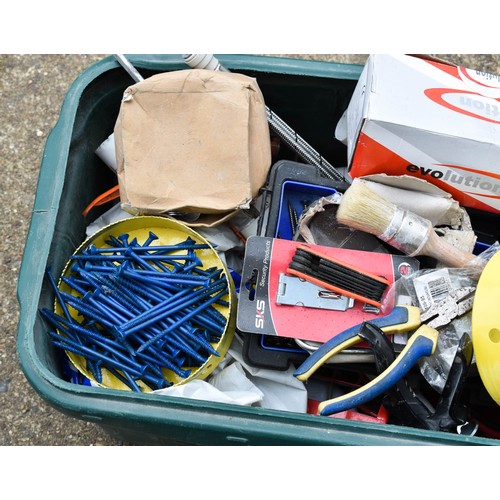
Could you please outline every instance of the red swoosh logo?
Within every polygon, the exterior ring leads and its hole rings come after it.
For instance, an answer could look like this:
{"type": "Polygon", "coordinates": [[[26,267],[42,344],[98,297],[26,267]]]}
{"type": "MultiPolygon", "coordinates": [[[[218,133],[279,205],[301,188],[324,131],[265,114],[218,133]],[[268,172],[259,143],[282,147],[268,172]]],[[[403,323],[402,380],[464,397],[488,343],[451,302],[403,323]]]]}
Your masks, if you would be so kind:
{"type": "Polygon", "coordinates": [[[431,89],[426,89],[424,92],[425,95],[434,102],[449,109],[465,115],[480,119],[491,123],[500,124],[500,120],[496,120],[489,118],[483,116],[463,109],[457,106],[451,104],[442,98],[447,94],[460,94],[483,97],[479,93],[462,90],[445,88],[433,88],[431,89]]]}
{"type": "Polygon", "coordinates": [[[488,88],[494,89],[498,89],[499,87],[495,85],[488,85],[480,81],[475,79],[468,73],[467,68],[461,67],[459,67],[459,75],[469,80],[475,84],[488,88]]]}
{"type": "Polygon", "coordinates": [[[463,191],[465,193],[470,195],[479,196],[484,198],[495,199],[500,199],[500,196],[491,195],[487,195],[487,194],[473,192],[463,191]]]}
{"type": "Polygon", "coordinates": [[[436,166],[448,167],[449,168],[461,170],[468,172],[475,173],[479,175],[482,175],[490,177],[494,179],[499,179],[500,181],[500,174],[490,173],[492,172],[486,172],[482,170],[472,169],[472,168],[454,165],[446,164],[436,164],[436,166]]]}

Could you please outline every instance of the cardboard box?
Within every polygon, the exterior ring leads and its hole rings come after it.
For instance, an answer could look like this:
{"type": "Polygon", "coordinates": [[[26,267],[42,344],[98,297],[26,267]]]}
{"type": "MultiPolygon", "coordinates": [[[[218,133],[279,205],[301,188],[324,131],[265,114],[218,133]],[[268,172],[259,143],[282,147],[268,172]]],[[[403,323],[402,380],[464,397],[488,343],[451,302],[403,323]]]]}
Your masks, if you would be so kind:
{"type": "Polygon", "coordinates": [[[500,77],[420,57],[405,55],[377,55],[369,56],[345,114],[337,125],[335,137],[348,145],[349,174],[352,178],[378,173],[393,175],[408,174],[428,181],[448,192],[463,206],[500,214],[500,77]]]}
{"type": "Polygon", "coordinates": [[[134,214],[162,214],[170,211],[191,212],[212,215],[211,222],[224,220],[224,216],[238,209],[247,208],[264,183],[271,165],[270,137],[263,96],[255,79],[238,73],[203,70],[182,70],[157,74],[125,89],[115,130],[117,169],[122,209],[134,214]]]}

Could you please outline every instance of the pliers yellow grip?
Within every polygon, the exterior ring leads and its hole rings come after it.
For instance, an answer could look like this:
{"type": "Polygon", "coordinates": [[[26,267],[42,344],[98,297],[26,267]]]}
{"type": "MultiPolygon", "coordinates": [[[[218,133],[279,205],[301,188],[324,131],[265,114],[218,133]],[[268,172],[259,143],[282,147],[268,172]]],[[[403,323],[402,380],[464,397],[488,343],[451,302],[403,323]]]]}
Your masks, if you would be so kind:
{"type": "MultiPolygon", "coordinates": [[[[341,351],[358,343],[361,339],[358,334],[362,327],[362,323],[348,329],[337,335],[319,347],[311,356],[307,358],[295,372],[294,376],[300,380],[305,381],[322,365],[330,358],[341,351]]],[[[393,308],[390,314],[369,321],[387,334],[392,334],[408,332],[418,328],[421,324],[421,317],[419,308],[414,306],[400,305],[393,308]]]]}
{"type": "MultiPolygon", "coordinates": [[[[389,334],[409,332],[417,329],[395,361],[385,370],[368,384],[346,395],[322,402],[319,406],[320,415],[329,415],[350,409],[373,399],[389,389],[405,376],[408,372],[421,357],[433,355],[437,344],[438,333],[436,329],[447,324],[453,319],[469,311],[472,307],[474,287],[463,287],[449,293],[447,297],[422,313],[419,308],[414,306],[398,305],[388,315],[374,319],[370,323],[380,328],[384,333],[389,334]]],[[[294,375],[300,380],[305,381],[324,363],[335,354],[361,341],[360,332],[364,324],[359,324],[337,335],[324,344],[316,351],[295,371],[294,375]]]]}
{"type": "Polygon", "coordinates": [[[331,415],[357,406],[365,403],[381,395],[395,385],[400,379],[404,377],[417,362],[420,358],[432,355],[436,348],[438,337],[438,330],[423,324],[410,338],[405,347],[392,364],[369,383],[345,395],[320,403],[318,408],[321,415],[331,415]]]}

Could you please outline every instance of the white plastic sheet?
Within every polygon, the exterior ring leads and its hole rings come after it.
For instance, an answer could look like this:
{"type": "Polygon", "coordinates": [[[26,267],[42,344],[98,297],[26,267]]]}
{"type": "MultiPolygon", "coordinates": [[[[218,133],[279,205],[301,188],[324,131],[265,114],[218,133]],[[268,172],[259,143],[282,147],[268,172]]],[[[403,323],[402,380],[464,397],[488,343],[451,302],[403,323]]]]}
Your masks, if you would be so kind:
{"type": "Polygon", "coordinates": [[[159,394],[248,406],[256,406],[266,408],[306,413],[307,407],[307,392],[304,384],[293,376],[295,368],[292,364],[287,371],[282,371],[259,368],[250,366],[243,360],[241,339],[236,335],[226,357],[216,370],[206,381],[194,380],[184,384],[163,389],[154,392],[159,394]]]}

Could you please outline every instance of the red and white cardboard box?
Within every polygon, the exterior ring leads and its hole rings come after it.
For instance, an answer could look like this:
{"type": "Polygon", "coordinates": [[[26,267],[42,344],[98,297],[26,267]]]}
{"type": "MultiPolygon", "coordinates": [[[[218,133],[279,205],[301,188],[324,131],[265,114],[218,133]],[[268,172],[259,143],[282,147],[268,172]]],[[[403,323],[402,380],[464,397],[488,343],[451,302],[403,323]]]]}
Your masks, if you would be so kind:
{"type": "Polygon", "coordinates": [[[368,58],[347,109],[337,126],[335,137],[348,145],[349,174],[352,178],[378,173],[390,175],[411,175],[431,182],[450,194],[463,206],[500,214],[500,76],[493,75],[416,56],[375,54],[368,58]]]}

